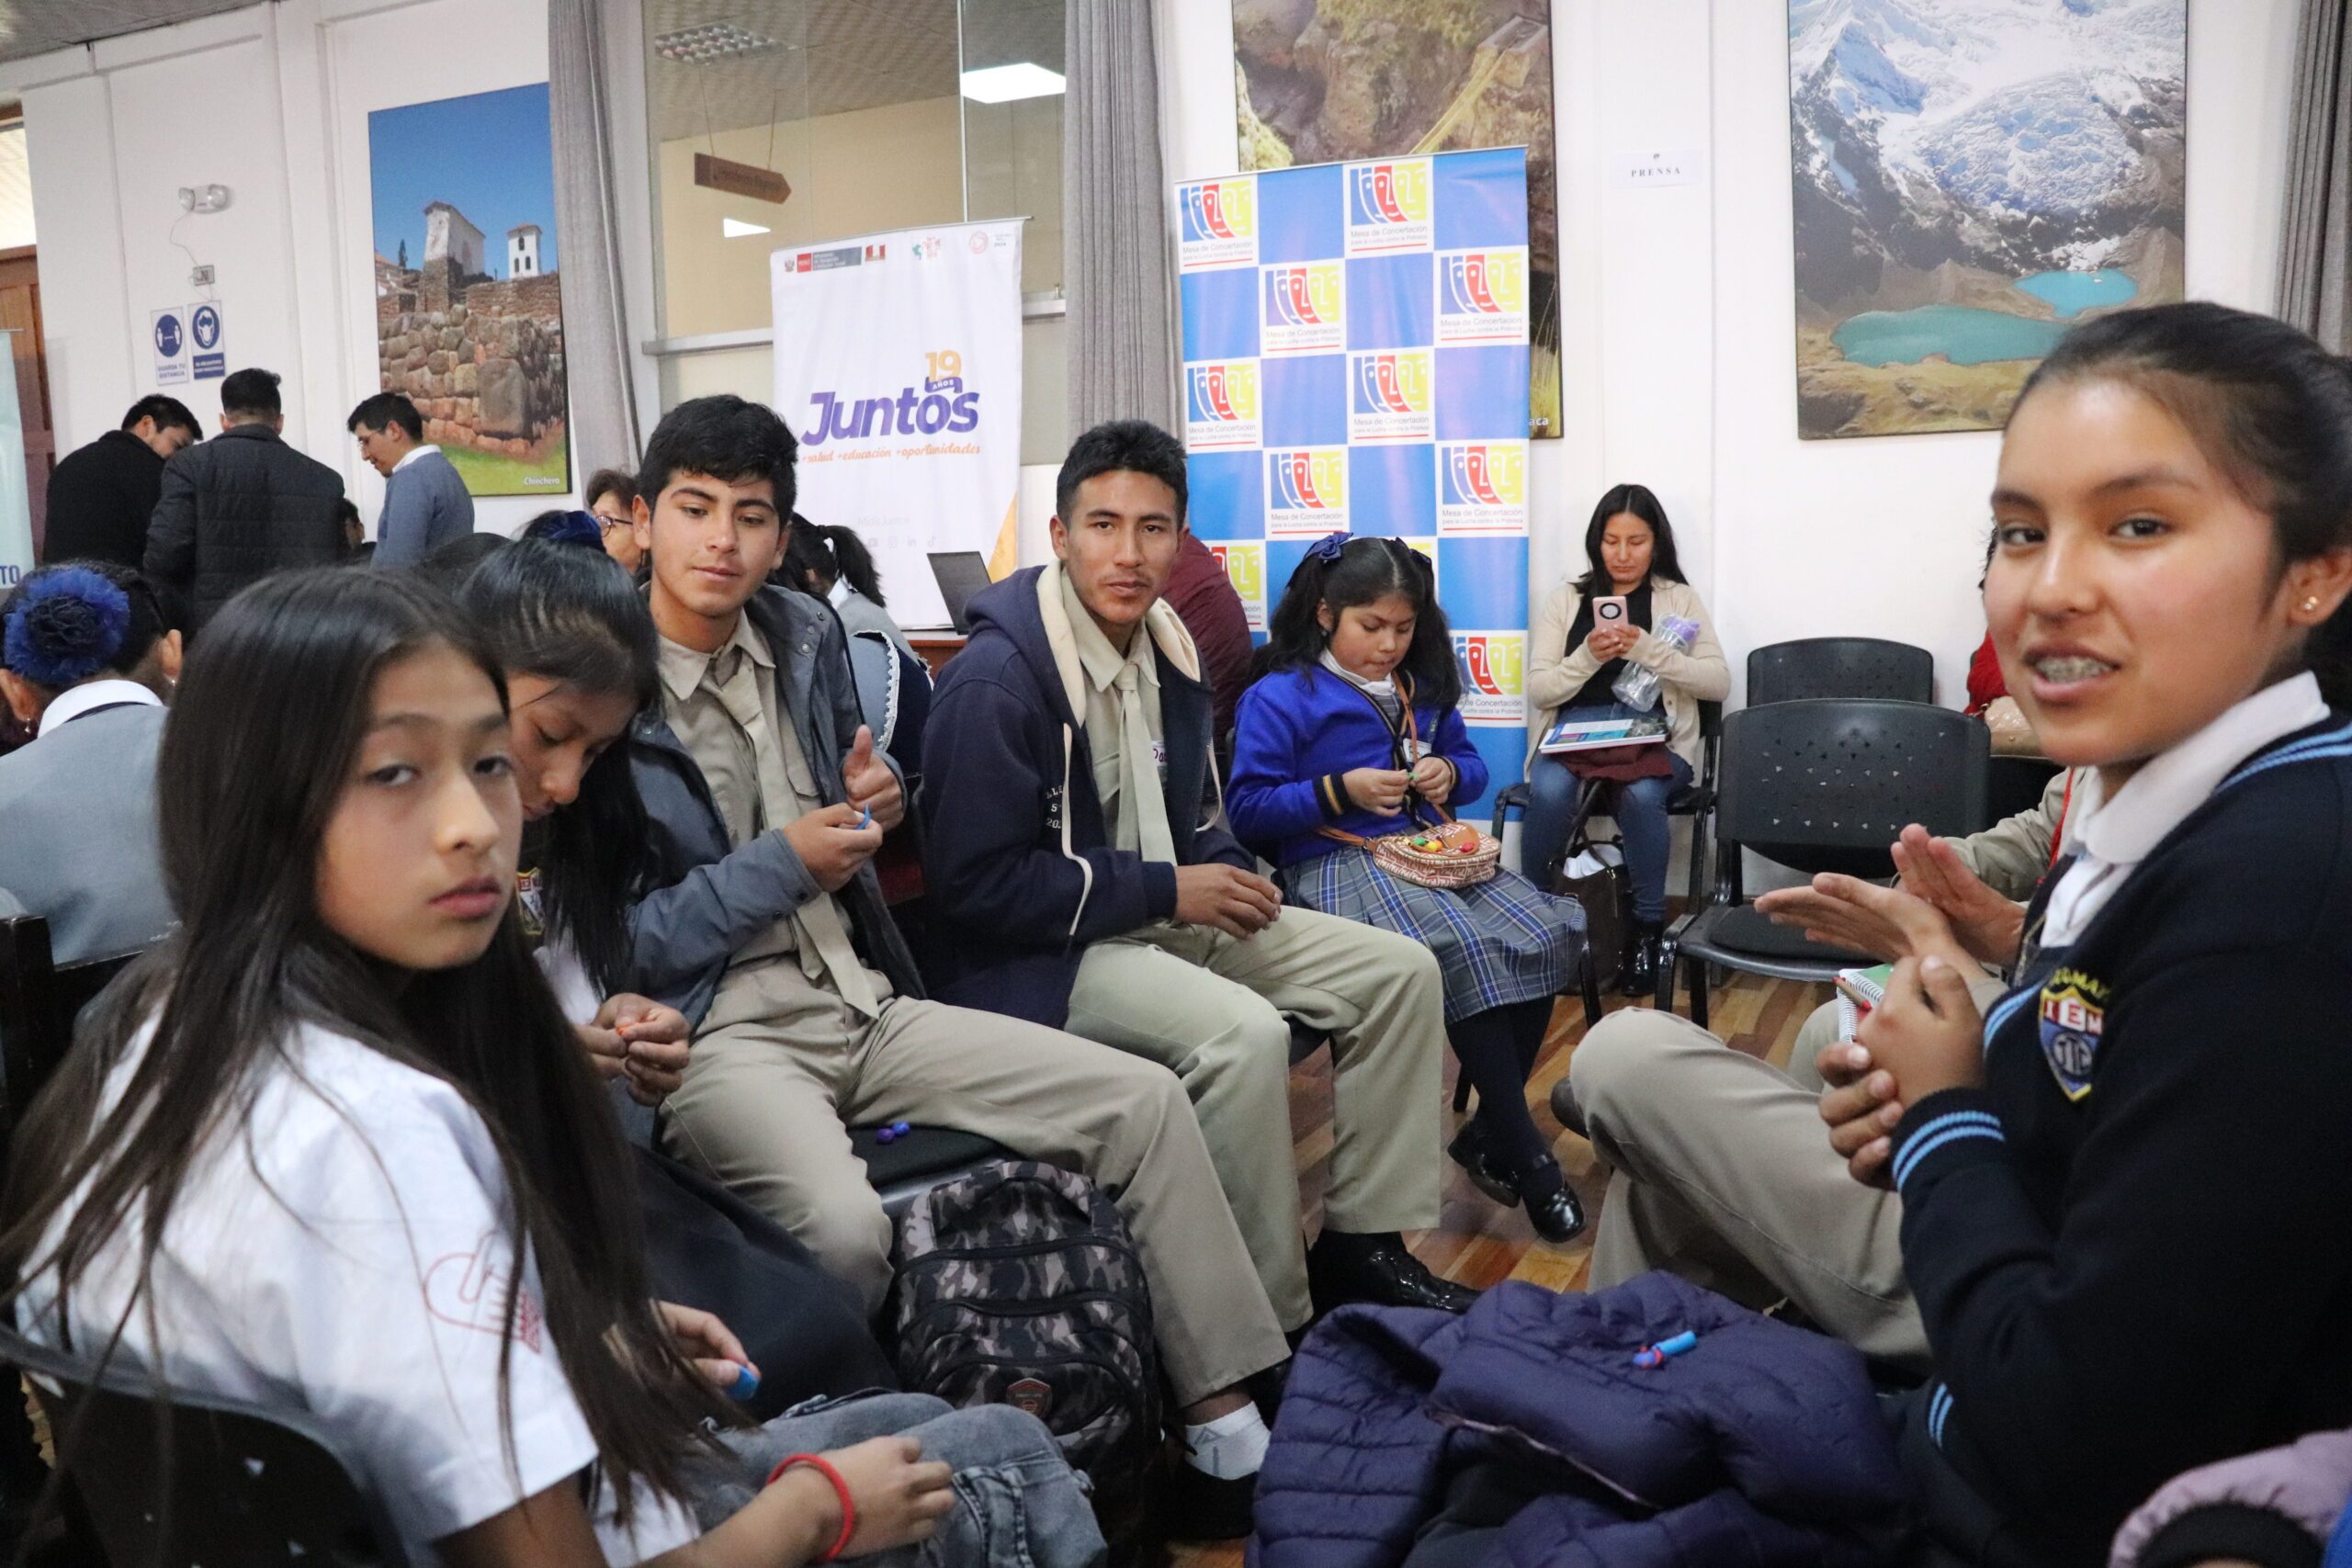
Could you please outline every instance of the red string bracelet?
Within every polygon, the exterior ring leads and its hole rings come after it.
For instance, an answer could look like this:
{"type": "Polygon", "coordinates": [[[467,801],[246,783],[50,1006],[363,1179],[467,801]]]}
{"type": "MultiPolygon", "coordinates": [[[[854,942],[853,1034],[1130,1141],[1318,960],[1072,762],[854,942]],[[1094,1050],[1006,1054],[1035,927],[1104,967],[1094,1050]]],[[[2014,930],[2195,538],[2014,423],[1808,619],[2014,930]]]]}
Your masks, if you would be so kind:
{"type": "Polygon", "coordinates": [[[837,1496],[842,1515],[842,1528],[833,1543],[817,1559],[820,1562],[831,1562],[836,1560],[850,1542],[856,1527],[856,1512],[849,1487],[836,1468],[825,1459],[812,1453],[798,1453],[787,1457],[776,1465],[768,1475],[766,1484],[772,1486],[789,1470],[798,1465],[814,1469],[829,1481],[837,1496]]]}

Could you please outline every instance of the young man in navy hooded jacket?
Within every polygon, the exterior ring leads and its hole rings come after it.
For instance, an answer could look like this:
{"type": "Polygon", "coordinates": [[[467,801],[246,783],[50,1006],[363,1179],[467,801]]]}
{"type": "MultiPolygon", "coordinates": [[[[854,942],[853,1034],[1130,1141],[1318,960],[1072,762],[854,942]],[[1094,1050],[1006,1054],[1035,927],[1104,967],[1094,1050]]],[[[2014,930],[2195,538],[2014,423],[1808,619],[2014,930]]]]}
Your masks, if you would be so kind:
{"type": "Polygon", "coordinates": [[[1143,422],[1114,422],[1082,434],[1061,468],[1052,535],[1057,564],[1019,572],[973,599],[969,644],[943,673],[925,735],[926,881],[942,929],[932,971],[942,998],[1029,1019],[1168,1065],[1186,1084],[1223,1185],[1279,1318],[1295,1330],[1316,1310],[1352,1301],[1464,1310],[1475,1293],[1434,1277],[1404,1247],[1399,1231],[1433,1225],[1438,1215],[1442,998],[1436,961],[1419,943],[1360,923],[1289,908],[1224,823],[1211,757],[1211,701],[1193,640],[1160,595],[1185,529],[1185,457],[1174,437],[1143,422]],[[1334,1144],[1322,1235],[1309,1257],[1301,1239],[1287,1087],[1289,1017],[1330,1035],[1334,1055],[1334,1144]]]}

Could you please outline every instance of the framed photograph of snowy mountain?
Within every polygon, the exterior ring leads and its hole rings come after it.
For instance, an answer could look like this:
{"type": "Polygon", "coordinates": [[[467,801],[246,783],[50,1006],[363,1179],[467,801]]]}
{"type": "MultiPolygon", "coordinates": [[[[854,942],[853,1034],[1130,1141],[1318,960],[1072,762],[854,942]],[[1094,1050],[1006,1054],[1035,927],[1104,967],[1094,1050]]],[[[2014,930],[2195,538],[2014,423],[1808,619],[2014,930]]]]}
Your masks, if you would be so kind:
{"type": "Polygon", "coordinates": [[[1808,439],[1998,428],[2032,367],[2075,323],[2117,309],[2183,299],[2187,0],[1789,0],[1799,435],[1808,439]]]}

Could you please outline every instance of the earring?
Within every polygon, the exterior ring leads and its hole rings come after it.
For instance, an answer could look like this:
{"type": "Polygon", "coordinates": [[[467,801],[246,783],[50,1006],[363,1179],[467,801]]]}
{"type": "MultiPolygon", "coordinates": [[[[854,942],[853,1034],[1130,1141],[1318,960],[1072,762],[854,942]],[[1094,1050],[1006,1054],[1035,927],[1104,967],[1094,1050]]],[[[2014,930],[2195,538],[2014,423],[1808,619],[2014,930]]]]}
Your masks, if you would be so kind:
{"type": "Polygon", "coordinates": [[[2317,596],[2308,596],[2302,603],[2301,608],[2306,613],[2313,612],[2319,606],[2320,601],[2317,596]]]}

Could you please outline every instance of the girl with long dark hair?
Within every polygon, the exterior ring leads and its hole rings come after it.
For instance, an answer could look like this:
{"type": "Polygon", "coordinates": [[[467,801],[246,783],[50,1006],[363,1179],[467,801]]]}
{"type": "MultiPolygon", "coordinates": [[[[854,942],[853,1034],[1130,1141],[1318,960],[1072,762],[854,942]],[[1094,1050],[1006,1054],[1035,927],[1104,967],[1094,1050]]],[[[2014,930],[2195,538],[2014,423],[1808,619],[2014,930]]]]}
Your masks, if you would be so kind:
{"type": "Polygon", "coordinates": [[[1574,899],[1550,897],[1508,870],[1461,889],[1429,887],[1391,876],[1362,844],[1332,837],[1335,831],[1363,840],[1434,823],[1448,800],[1476,797],[1488,776],[1459,713],[1460,679],[1429,559],[1401,541],[1333,534],[1309,548],[1271,620],[1258,680],[1243,695],[1237,713],[1234,773],[1227,801],[1236,832],[1277,862],[1287,901],[1396,931],[1432,949],[1443,976],[1448,1040],[1477,1090],[1476,1113],[1447,1150],[1480,1190],[1500,1203],[1524,1206],[1540,1235],[1557,1244],[1573,1238],[1586,1224],[1581,1207],[1529,1111],[1524,1090],[1547,1031],[1555,998],[1575,976],[1585,920],[1574,899]]]}
{"type": "Polygon", "coordinates": [[[741,1357],[730,1335],[699,1315],[665,1313],[650,1292],[628,1172],[610,1108],[529,952],[512,905],[521,821],[502,672],[448,599],[408,575],[327,570],[267,579],[216,615],[182,682],[159,761],[163,863],[182,928],[112,991],[58,1077],[33,1105],[13,1151],[5,1251],[25,1331],[97,1364],[129,1359],[164,1385],[298,1407],[325,1425],[403,1531],[411,1558],[479,1564],[667,1561],[706,1529],[695,1562],[792,1563],[907,1545],[946,1527],[956,1561],[985,1561],[989,1525],[956,1501],[948,1464],[921,1461],[919,1441],[824,1415],[751,1436],[800,1441],[768,1486],[705,1423],[730,1424],[713,1381],[741,1357]]]}
{"type": "MultiPolygon", "coordinates": [[[[1670,852],[1668,804],[1693,781],[1701,747],[1698,703],[1722,700],[1729,692],[1729,671],[1701,596],[1685,581],[1667,513],[1650,489],[1623,483],[1605,492],[1593,510],[1584,540],[1588,571],[1555,591],[1540,609],[1530,634],[1527,692],[1538,737],[1562,717],[1606,719],[1650,712],[1623,704],[1612,690],[1630,664],[1657,673],[1668,731],[1661,773],[1613,784],[1610,810],[1621,835],[1632,907],[1618,980],[1628,995],[1655,991],[1665,916],[1665,885],[1670,852]],[[1669,617],[1695,623],[1697,630],[1686,651],[1653,634],[1669,617]],[[1627,615],[1616,625],[1596,625],[1595,600],[1622,596],[1627,615]]],[[[1532,879],[1545,886],[1564,851],[1579,781],[1558,759],[1537,753],[1529,761],[1531,797],[1522,829],[1521,863],[1532,879]]]]}
{"type": "MultiPolygon", "coordinates": [[[[2352,1422],[2352,1167],[2340,1129],[2352,1079],[2343,1022],[2352,1000],[2352,375],[2307,335],[2279,321],[2196,301],[2112,315],[2075,327],[2031,377],[2008,418],[1990,505],[1996,538],[1984,604],[2005,679],[2052,759],[2079,770],[2059,861],[2018,919],[1977,918],[1923,874],[1896,889],[1838,876],[1768,895],[1758,907],[1822,932],[1889,931],[1898,964],[1855,1042],[1822,1052],[1820,1096],[1667,1014],[1633,1010],[1603,1021],[1578,1050],[1572,1076],[1597,1146],[1617,1169],[1593,1261],[1599,1280],[1703,1257],[1711,1283],[1760,1274],[1770,1295],[1860,1296],[1821,1282],[1894,1279],[1915,1304],[1934,1380],[1905,1405],[1898,1446],[1944,1563],[2103,1563],[2119,1523],[2165,1480],[2188,1467],[2352,1422]],[[2178,1267],[2188,1237],[2198,1257],[2194,1282],[2178,1267]]],[[[2208,1517],[2147,1553],[2152,1561],[2280,1560],[2245,1517],[2208,1517]]],[[[1896,854],[1912,872],[1928,863],[1928,839],[1910,826],[1896,854]]]]}
{"type": "Polygon", "coordinates": [[[627,1096],[619,1107],[633,1154],[652,1279],[662,1298],[712,1312],[741,1335],[760,1380],[745,1408],[773,1416],[810,1396],[893,1386],[896,1377],[868,1328],[855,1290],[825,1273],[799,1241],[721,1187],[653,1147],[651,1109],[679,1086],[690,1055],[686,1021],[675,1010],[632,991],[626,901],[648,825],[618,742],[640,707],[651,701],[657,676],[656,633],[643,597],[604,553],[526,539],[484,563],[466,583],[460,601],[503,670],[510,695],[510,739],[526,823],[519,897],[526,931],[596,1071],[627,1096]]]}

